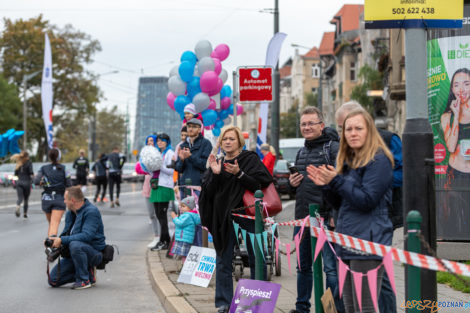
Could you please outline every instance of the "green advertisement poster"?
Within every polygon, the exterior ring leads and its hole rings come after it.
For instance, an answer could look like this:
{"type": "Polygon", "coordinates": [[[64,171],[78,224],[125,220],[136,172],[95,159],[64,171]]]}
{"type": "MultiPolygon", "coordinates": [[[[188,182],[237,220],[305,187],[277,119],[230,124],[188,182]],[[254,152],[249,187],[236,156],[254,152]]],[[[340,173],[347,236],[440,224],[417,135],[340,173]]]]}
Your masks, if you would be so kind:
{"type": "MultiPolygon", "coordinates": [[[[428,100],[429,118],[434,137],[435,178],[436,184],[437,240],[470,241],[470,26],[464,22],[464,28],[460,30],[433,30],[429,32],[427,47],[428,67],[427,77],[428,81],[428,100]]],[[[466,16],[470,15],[469,7],[465,7],[466,16]]]]}

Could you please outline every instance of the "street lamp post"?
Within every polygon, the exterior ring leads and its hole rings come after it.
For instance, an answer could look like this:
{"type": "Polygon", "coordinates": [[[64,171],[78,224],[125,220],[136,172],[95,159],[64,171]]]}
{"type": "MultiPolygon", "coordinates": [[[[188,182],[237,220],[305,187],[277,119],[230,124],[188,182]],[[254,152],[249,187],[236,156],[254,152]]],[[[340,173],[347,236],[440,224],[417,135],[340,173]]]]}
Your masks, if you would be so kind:
{"type": "Polygon", "coordinates": [[[27,100],[26,98],[27,82],[34,77],[43,71],[37,71],[30,74],[24,75],[23,78],[23,128],[24,132],[23,141],[23,150],[26,150],[27,146],[27,100]]]}

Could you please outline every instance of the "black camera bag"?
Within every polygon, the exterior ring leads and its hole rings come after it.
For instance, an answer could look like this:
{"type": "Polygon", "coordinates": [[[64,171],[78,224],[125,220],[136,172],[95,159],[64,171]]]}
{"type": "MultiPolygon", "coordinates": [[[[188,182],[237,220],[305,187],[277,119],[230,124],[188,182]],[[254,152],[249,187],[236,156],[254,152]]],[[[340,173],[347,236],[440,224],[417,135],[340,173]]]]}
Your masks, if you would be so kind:
{"type": "Polygon", "coordinates": [[[105,247],[102,252],[102,261],[96,268],[100,270],[104,270],[106,265],[107,264],[112,261],[113,261],[114,255],[114,247],[110,245],[105,245],[105,247]]]}

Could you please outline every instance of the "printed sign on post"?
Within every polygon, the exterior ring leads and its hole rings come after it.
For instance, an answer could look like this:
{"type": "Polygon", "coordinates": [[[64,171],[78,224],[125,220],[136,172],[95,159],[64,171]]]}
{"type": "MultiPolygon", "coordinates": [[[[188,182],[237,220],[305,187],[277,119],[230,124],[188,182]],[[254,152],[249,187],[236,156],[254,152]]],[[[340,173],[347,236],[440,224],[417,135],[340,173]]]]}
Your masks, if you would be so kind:
{"type": "Polygon", "coordinates": [[[230,313],[270,313],[274,312],[277,299],[282,285],[279,284],[256,280],[240,279],[237,286],[230,308],[230,313]]]}
{"type": "Polygon", "coordinates": [[[273,101],[273,71],[272,67],[264,66],[258,67],[241,67],[237,69],[238,75],[238,80],[239,102],[260,102],[264,101],[269,102],[273,101]]]}
{"type": "Polygon", "coordinates": [[[214,249],[205,248],[196,246],[192,246],[187,256],[179,277],[178,282],[196,285],[196,286],[207,287],[209,284],[216,267],[216,253],[214,249]]]}

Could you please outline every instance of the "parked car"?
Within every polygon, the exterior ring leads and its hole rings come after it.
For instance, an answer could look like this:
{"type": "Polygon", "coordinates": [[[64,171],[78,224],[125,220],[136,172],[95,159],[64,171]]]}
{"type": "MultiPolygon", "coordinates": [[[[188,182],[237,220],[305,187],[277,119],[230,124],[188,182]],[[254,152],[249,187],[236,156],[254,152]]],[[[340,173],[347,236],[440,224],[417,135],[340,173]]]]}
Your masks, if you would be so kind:
{"type": "Polygon", "coordinates": [[[145,180],[143,175],[138,175],[136,171],[135,172],[135,167],[136,163],[125,163],[122,169],[122,179],[123,181],[132,182],[137,182],[145,180]]]}
{"type": "Polygon", "coordinates": [[[289,181],[290,172],[289,169],[290,163],[286,160],[277,160],[277,161],[274,167],[273,174],[273,178],[276,189],[280,195],[287,194],[292,200],[295,196],[295,189],[290,186],[289,181]]]}
{"type": "Polygon", "coordinates": [[[289,138],[285,139],[280,139],[279,142],[279,147],[280,151],[282,154],[283,159],[288,161],[289,163],[294,164],[297,153],[304,145],[305,139],[303,138],[289,138]]]}

